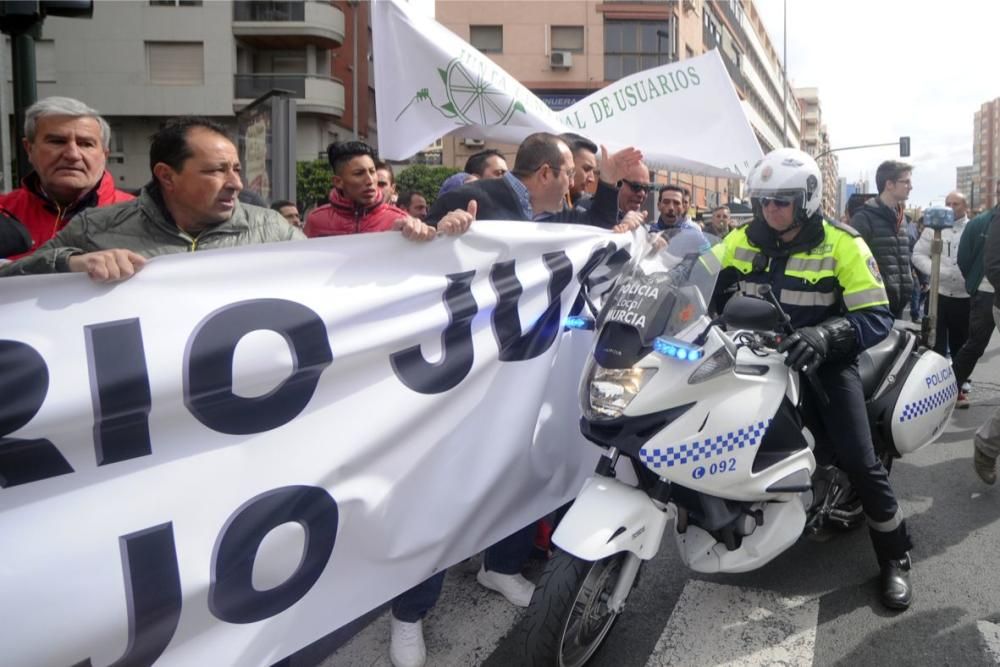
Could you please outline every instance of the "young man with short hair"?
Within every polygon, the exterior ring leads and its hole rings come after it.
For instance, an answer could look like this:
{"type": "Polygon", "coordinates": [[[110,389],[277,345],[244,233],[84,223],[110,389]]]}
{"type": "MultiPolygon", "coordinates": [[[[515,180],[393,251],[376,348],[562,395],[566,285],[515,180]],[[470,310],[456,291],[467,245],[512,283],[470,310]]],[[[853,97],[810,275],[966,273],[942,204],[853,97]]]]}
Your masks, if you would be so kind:
{"type": "Polygon", "coordinates": [[[878,195],[867,202],[854,213],[850,223],[860,234],[873,253],[887,293],[890,310],[895,318],[900,318],[905,308],[909,305],[914,287],[911,269],[911,250],[905,222],[904,205],[912,189],[911,176],[913,168],[906,163],[891,160],[881,163],[876,172],[876,183],[878,195]]]}

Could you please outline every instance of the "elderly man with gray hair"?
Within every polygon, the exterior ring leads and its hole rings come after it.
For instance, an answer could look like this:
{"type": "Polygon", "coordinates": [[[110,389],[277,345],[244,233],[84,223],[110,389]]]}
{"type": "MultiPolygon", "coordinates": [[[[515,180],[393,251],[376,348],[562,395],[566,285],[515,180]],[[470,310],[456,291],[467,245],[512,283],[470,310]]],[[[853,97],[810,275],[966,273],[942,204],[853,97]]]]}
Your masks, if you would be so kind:
{"type": "Polygon", "coordinates": [[[116,189],[113,178],[106,170],[106,160],[109,152],[110,128],[98,112],[78,100],[66,97],[50,97],[38,101],[25,111],[24,148],[33,169],[22,181],[22,186],[0,197],[0,210],[20,221],[27,229],[32,239],[32,250],[44,244],[63,228],[74,215],[87,208],[101,207],[133,199],[132,195],[116,189]]]}

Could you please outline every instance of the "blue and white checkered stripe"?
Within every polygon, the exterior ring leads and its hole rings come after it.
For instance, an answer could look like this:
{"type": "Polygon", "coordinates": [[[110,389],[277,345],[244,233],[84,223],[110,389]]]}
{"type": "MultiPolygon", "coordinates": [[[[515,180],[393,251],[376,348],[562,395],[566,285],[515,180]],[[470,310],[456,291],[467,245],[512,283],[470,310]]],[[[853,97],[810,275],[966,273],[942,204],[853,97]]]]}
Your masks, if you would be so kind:
{"type": "Polygon", "coordinates": [[[954,382],[947,386],[926,397],[920,399],[916,402],[905,404],[899,418],[900,423],[915,419],[940,407],[947,403],[958,394],[958,385],[954,382]]]}
{"type": "Polygon", "coordinates": [[[645,448],[640,449],[640,457],[645,464],[654,468],[675,466],[705,460],[744,448],[758,446],[771,421],[767,419],[725,434],[720,434],[703,440],[680,444],[662,449],[656,448],[649,450],[645,448]]]}

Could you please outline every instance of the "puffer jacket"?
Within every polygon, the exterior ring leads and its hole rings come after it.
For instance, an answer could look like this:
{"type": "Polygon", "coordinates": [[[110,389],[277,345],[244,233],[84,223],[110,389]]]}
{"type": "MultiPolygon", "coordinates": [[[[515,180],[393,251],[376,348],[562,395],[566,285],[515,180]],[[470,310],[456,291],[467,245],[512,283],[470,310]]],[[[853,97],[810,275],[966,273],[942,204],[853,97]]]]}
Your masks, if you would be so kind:
{"type": "Polygon", "coordinates": [[[309,238],[316,237],[373,232],[390,231],[396,220],[409,217],[406,211],[386,203],[380,198],[369,208],[358,206],[335,189],[330,192],[330,203],[319,207],[308,215],[305,226],[305,233],[309,238]]]}
{"type": "Polygon", "coordinates": [[[175,226],[166,210],[155,185],[146,185],[137,199],[109,207],[88,209],[75,216],[66,227],[34,253],[17,261],[0,267],[0,276],[39,274],[69,271],[67,261],[73,255],[108,249],[126,249],[148,258],[162,255],[301,239],[305,236],[275,211],[238,202],[229,220],[205,229],[194,238],[175,226]]]}
{"type": "MultiPolygon", "coordinates": [[[[0,195],[0,207],[11,214],[27,228],[32,238],[32,250],[40,247],[66,226],[70,219],[84,209],[95,207],[104,207],[134,199],[133,195],[116,189],[114,180],[110,173],[105,171],[96,186],[68,206],[62,208],[48,196],[41,187],[38,175],[34,171],[22,180],[22,186],[8,193],[0,195]]],[[[29,253],[10,256],[10,259],[17,259],[29,253]]]]}
{"type": "MultiPolygon", "coordinates": [[[[967,216],[955,221],[953,227],[941,230],[942,246],[939,274],[938,294],[955,298],[966,298],[970,296],[966,288],[964,279],[958,263],[958,252],[963,232],[966,228],[968,221],[967,216]]],[[[935,231],[926,227],[921,236],[914,247],[912,261],[915,268],[922,273],[930,276],[932,264],[931,246],[935,231]]]]}
{"type": "Polygon", "coordinates": [[[889,301],[889,308],[895,318],[901,317],[904,309],[908,307],[914,286],[911,270],[909,241],[904,222],[897,213],[884,204],[879,197],[874,197],[858,210],[852,218],[850,223],[860,234],[872,252],[882,277],[889,301]]]}

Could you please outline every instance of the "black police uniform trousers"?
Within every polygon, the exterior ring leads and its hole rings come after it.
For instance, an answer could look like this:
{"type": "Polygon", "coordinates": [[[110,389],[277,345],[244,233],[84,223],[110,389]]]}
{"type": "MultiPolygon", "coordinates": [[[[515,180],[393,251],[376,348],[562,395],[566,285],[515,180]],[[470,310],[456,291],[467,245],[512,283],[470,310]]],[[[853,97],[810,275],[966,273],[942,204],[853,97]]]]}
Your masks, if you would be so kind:
{"type": "Polygon", "coordinates": [[[846,473],[861,502],[864,512],[868,519],[870,536],[879,562],[903,558],[911,547],[910,539],[904,522],[899,515],[899,508],[888,479],[888,472],[875,453],[865,406],[863,389],[855,359],[845,362],[827,362],[820,366],[817,376],[829,399],[829,404],[825,407],[806,376],[801,376],[803,411],[807,424],[819,425],[822,431],[817,438],[817,460],[823,463],[833,463],[846,473]]]}

